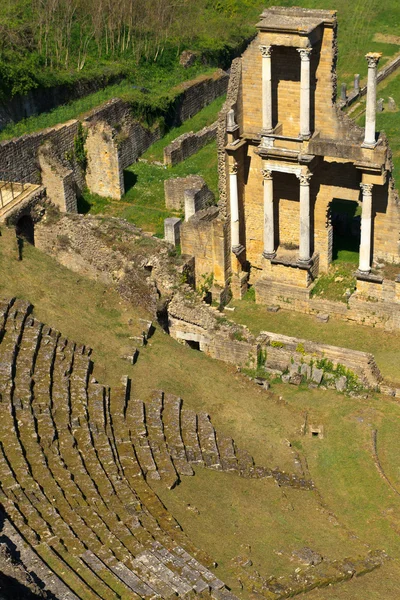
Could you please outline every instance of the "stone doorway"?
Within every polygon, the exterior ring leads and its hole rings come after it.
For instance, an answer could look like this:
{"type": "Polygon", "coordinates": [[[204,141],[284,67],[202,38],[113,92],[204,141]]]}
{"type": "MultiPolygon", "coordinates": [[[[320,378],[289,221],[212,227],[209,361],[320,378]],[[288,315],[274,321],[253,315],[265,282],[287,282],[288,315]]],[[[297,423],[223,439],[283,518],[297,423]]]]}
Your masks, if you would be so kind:
{"type": "Polygon", "coordinates": [[[17,238],[29,243],[30,244],[34,245],[34,223],[32,217],[28,215],[23,215],[17,222],[15,227],[16,233],[17,238]]]}
{"type": "Polygon", "coordinates": [[[333,199],[330,205],[330,221],[333,231],[333,237],[332,260],[337,261],[358,264],[361,226],[361,207],[358,202],[349,200],[337,199],[333,199]]]}

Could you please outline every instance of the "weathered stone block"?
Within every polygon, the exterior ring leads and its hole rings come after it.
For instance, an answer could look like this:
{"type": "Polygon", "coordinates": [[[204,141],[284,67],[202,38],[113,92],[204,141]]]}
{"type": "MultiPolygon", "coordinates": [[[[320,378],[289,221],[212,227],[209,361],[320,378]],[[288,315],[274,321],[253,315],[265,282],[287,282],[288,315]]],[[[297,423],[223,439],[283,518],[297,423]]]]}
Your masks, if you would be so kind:
{"type": "Polygon", "coordinates": [[[169,242],[175,246],[180,243],[180,230],[182,222],[181,219],[175,217],[171,217],[164,220],[164,239],[169,242]]]}
{"type": "Polygon", "coordinates": [[[312,381],[319,385],[321,383],[324,373],[322,369],[319,369],[314,366],[312,369],[312,372],[311,377],[312,381]]]}

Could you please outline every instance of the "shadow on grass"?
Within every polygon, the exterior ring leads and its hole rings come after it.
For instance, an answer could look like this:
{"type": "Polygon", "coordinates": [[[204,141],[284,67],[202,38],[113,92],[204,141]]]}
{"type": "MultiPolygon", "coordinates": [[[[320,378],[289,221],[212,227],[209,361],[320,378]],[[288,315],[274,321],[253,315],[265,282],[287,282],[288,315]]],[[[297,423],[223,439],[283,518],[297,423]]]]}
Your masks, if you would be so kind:
{"type": "Polygon", "coordinates": [[[138,178],[137,174],[133,173],[133,172],[128,170],[124,170],[124,180],[125,194],[137,184],[138,178]]]}

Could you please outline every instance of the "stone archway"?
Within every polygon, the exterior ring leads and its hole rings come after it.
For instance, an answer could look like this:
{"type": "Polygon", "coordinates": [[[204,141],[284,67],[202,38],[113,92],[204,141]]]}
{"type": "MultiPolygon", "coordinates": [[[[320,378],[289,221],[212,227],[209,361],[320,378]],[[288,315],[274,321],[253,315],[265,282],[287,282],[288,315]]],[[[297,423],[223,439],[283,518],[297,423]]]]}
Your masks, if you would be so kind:
{"type": "Polygon", "coordinates": [[[33,245],[34,245],[35,241],[34,232],[34,221],[30,215],[22,215],[18,220],[15,225],[15,229],[17,238],[25,241],[33,245]]]}

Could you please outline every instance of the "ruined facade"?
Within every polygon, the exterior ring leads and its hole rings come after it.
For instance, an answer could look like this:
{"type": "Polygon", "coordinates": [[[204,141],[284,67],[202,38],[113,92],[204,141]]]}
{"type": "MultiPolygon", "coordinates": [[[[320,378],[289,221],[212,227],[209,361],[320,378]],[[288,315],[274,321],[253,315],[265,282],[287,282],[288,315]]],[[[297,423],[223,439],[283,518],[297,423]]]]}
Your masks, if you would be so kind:
{"type": "MultiPolygon", "coordinates": [[[[271,303],[293,299],[293,307],[305,311],[315,279],[322,273],[327,272],[333,257],[333,248],[343,222],[340,205],[352,206],[354,217],[348,228],[361,249],[357,277],[363,287],[382,285],[382,279],[370,273],[376,261],[399,262],[400,203],[391,177],[391,159],[386,137],[375,132],[376,76],[380,54],[368,53],[368,83],[366,129],[356,126],[336,105],[337,20],[335,11],[273,7],[264,11],[257,26],[258,33],[241,58],[234,61],[226,104],[220,115],[218,137],[220,192],[219,212],[213,216],[198,214],[182,228],[183,251],[199,246],[201,268],[196,266],[197,277],[213,273],[215,294],[220,294],[230,285],[234,297],[241,297],[249,282],[255,286],[257,302],[271,303]],[[205,264],[200,243],[208,226],[209,259],[205,264]]],[[[370,294],[379,296],[380,292],[374,289],[370,294]]]]}

